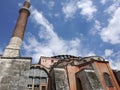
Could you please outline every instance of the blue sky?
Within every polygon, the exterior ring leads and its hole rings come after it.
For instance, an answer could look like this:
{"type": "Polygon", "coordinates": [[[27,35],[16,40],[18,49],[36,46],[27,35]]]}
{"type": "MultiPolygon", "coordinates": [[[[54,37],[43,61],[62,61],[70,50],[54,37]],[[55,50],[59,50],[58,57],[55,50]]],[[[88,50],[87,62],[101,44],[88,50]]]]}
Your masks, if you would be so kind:
{"type": "MultiPolygon", "coordinates": [[[[24,56],[32,56],[33,58],[33,63],[37,62],[39,60],[40,56],[52,56],[60,54],[69,54],[73,55],[82,56],[83,57],[96,55],[97,56],[101,56],[110,61],[110,65],[115,69],[119,69],[120,67],[120,13],[120,0],[31,0],[31,14],[29,18],[24,39],[23,44],[21,51],[21,55],[24,56]]],[[[0,16],[0,37],[1,35],[0,42],[0,54],[4,53],[4,49],[8,43],[13,31],[18,15],[19,8],[21,7],[24,0],[2,0],[0,4],[1,13],[0,16]]]]}

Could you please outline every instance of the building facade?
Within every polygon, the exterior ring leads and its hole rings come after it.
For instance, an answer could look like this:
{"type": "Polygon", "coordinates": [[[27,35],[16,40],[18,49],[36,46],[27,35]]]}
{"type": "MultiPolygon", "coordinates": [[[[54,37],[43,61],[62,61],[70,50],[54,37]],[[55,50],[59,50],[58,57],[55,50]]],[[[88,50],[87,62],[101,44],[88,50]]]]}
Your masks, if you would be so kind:
{"type": "MultiPolygon", "coordinates": [[[[38,64],[31,65],[30,73],[31,72],[37,73],[35,75],[40,75],[40,76],[39,80],[36,79],[32,80],[31,77],[29,78],[31,83],[29,90],[120,90],[120,72],[118,71],[113,71],[110,67],[109,62],[104,60],[104,58],[97,56],[84,57],[80,57],[68,55],[57,55],[59,56],[47,57],[41,57],[38,64]],[[38,85],[37,87],[36,89],[36,85],[38,85]],[[35,83],[39,82],[38,83],[38,84],[35,83]],[[33,69],[34,67],[34,71],[33,69]]],[[[33,73],[32,74],[33,76],[33,73]]]]}
{"type": "Polygon", "coordinates": [[[8,45],[5,49],[3,55],[0,56],[0,90],[120,90],[120,71],[112,70],[110,66],[108,61],[106,61],[101,57],[97,56],[85,57],[81,57],[69,55],[61,55],[50,57],[41,57],[38,64],[31,64],[32,57],[21,57],[20,54],[20,50],[22,43],[28,18],[30,14],[29,8],[30,6],[30,0],[25,0],[23,6],[19,11],[19,16],[14,29],[12,36],[8,45]]]}

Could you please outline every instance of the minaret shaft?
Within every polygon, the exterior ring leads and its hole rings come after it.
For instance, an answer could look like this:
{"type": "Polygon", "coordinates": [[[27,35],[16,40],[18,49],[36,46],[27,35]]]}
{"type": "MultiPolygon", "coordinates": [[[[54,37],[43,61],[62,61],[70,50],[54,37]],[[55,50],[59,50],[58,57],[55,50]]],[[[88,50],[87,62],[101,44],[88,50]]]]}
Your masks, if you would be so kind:
{"type": "Polygon", "coordinates": [[[12,37],[18,37],[22,39],[23,39],[26,26],[28,17],[30,14],[29,9],[30,5],[29,2],[25,2],[23,6],[20,10],[19,13],[20,13],[15,27],[12,37]]]}
{"type": "Polygon", "coordinates": [[[23,39],[26,26],[27,22],[27,14],[25,12],[21,12],[19,16],[18,20],[15,27],[12,37],[18,37],[22,39],[23,39]]]}
{"type": "Polygon", "coordinates": [[[20,50],[22,43],[23,37],[24,39],[24,34],[27,22],[28,18],[28,17],[30,14],[29,8],[30,6],[30,2],[26,1],[25,0],[23,7],[20,9],[19,14],[18,21],[17,19],[16,25],[14,29],[14,31],[11,38],[9,43],[4,52],[3,57],[19,57],[20,55],[20,50]]]}

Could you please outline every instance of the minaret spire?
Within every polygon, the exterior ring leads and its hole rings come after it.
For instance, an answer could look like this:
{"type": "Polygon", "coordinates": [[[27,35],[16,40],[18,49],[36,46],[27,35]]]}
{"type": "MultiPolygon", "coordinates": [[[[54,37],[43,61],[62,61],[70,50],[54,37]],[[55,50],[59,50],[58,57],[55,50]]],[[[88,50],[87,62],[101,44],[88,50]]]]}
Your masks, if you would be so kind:
{"type": "Polygon", "coordinates": [[[14,31],[11,38],[9,43],[4,52],[3,56],[6,57],[19,57],[20,55],[20,50],[22,43],[23,37],[24,39],[24,34],[27,22],[28,18],[28,17],[30,14],[29,8],[30,6],[30,0],[25,0],[25,1],[22,8],[19,10],[19,16],[15,26],[14,31]]]}

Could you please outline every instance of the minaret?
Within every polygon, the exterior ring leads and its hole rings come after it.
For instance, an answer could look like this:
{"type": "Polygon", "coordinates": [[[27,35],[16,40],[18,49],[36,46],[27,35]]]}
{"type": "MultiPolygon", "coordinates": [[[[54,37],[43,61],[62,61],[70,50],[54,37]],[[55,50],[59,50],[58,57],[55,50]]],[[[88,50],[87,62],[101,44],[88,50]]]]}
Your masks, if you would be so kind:
{"type": "Polygon", "coordinates": [[[29,80],[29,73],[28,73],[30,69],[30,66],[32,58],[30,57],[20,57],[20,50],[22,43],[22,42],[24,35],[25,30],[28,18],[28,17],[30,14],[29,8],[30,6],[30,0],[26,0],[23,5],[23,6],[19,11],[19,16],[15,26],[14,31],[11,38],[9,43],[4,52],[3,56],[1,57],[0,58],[0,90],[29,90],[29,88],[27,87],[29,80]]]}
{"type": "Polygon", "coordinates": [[[17,19],[16,25],[14,29],[14,31],[11,38],[9,43],[4,52],[3,57],[20,57],[20,50],[22,43],[22,42],[24,35],[25,30],[28,18],[30,14],[29,8],[30,6],[30,0],[25,0],[25,1],[22,8],[19,10],[19,14],[18,21],[17,19]]]}

